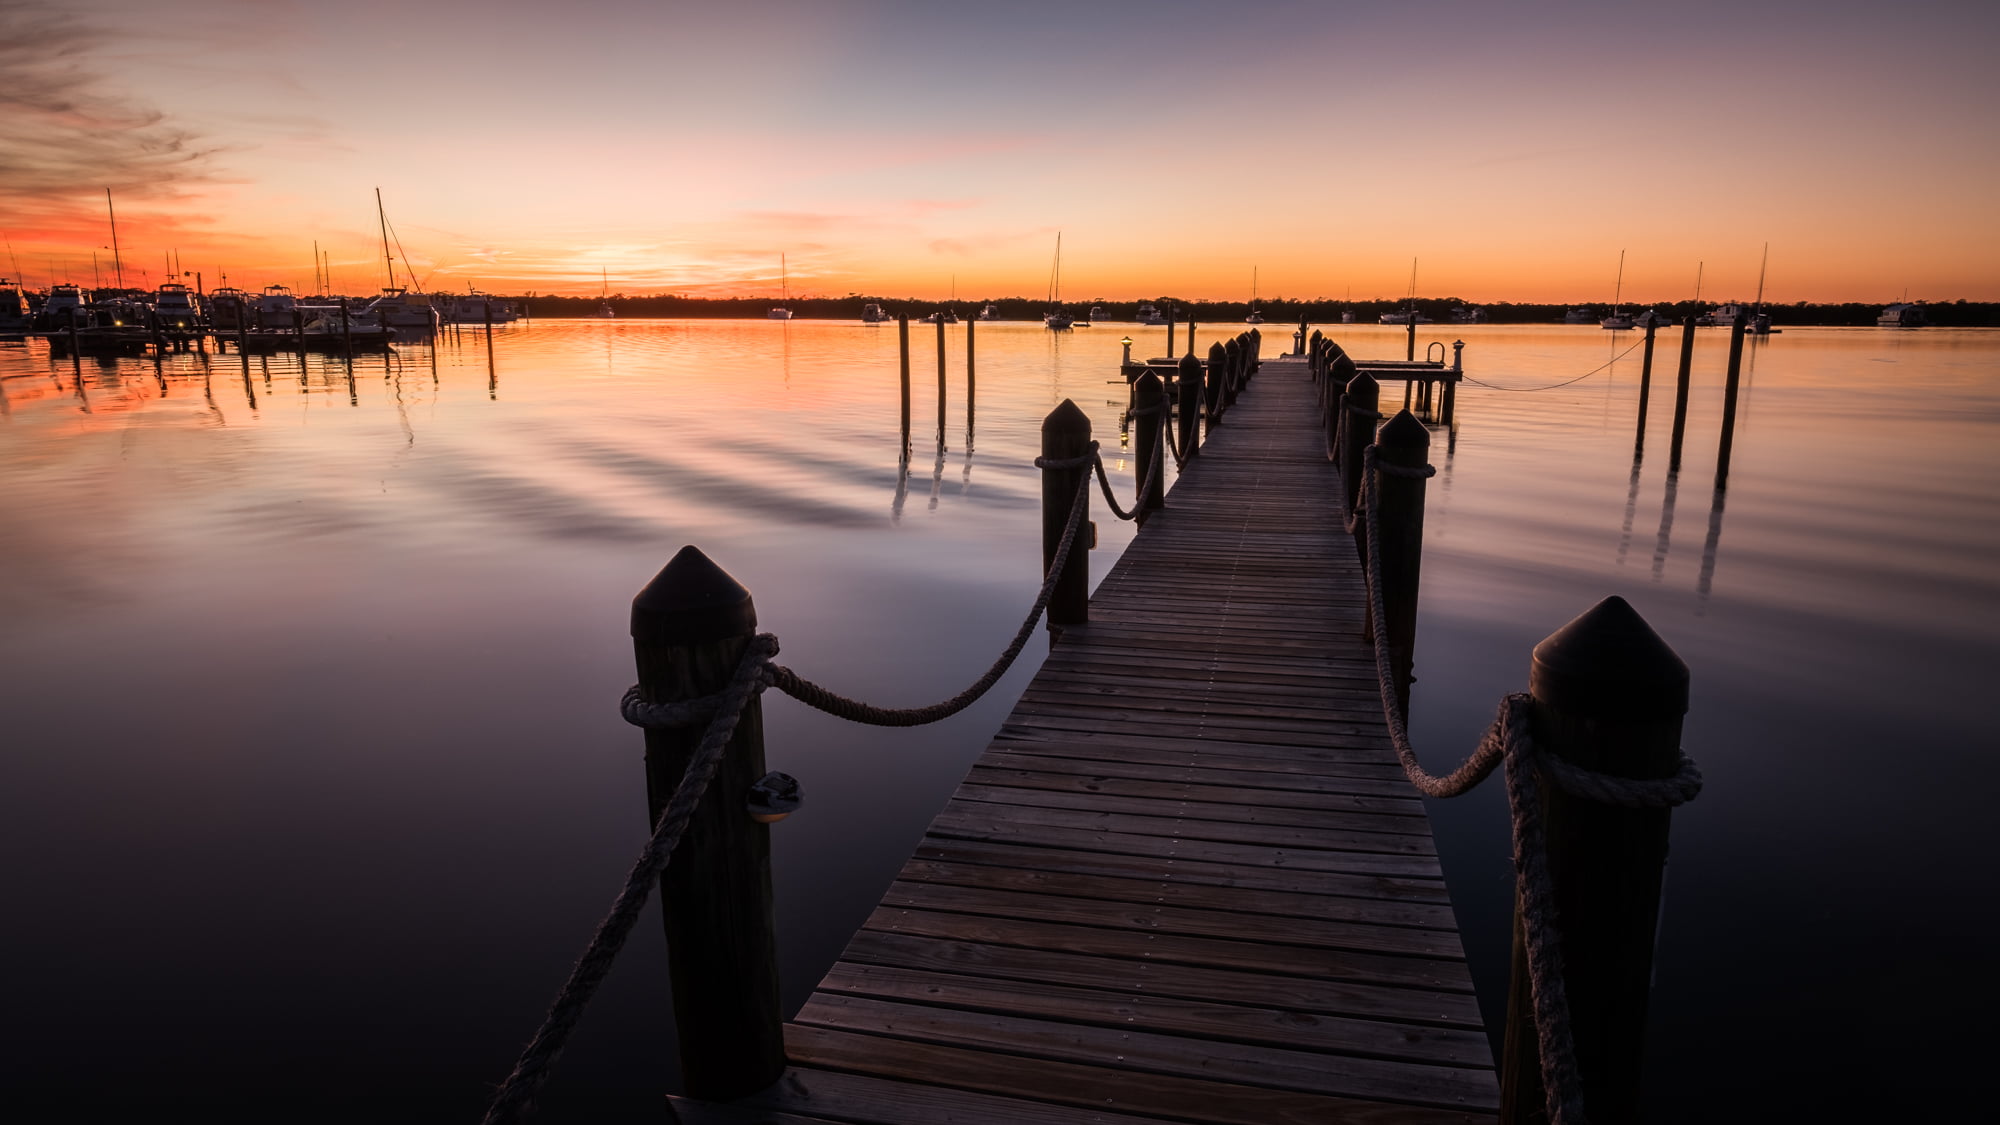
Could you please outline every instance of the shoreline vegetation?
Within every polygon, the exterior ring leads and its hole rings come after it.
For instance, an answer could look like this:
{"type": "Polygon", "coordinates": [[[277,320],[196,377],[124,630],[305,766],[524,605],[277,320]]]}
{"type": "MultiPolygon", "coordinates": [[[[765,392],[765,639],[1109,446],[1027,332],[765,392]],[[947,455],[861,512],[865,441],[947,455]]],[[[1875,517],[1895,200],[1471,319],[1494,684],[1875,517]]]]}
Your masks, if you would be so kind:
{"type": "MultiPolygon", "coordinates": [[[[1420,315],[1443,327],[1466,324],[1542,324],[1561,321],[1572,309],[1588,309],[1600,317],[1611,312],[1610,304],[1501,303],[1479,304],[1446,297],[1365,301],[1269,299],[1254,304],[1269,326],[1295,325],[1302,317],[1315,324],[1340,323],[1342,314],[1351,311],[1357,324],[1375,324],[1384,313],[1401,312],[1413,304],[1420,315]],[[1462,319],[1475,308],[1481,315],[1478,321],[1462,319]]],[[[773,303],[770,297],[713,298],[678,295],[632,296],[529,296],[494,294],[523,308],[531,318],[593,317],[606,304],[619,318],[726,319],[762,319],[773,303]]],[[[991,304],[1002,321],[1039,321],[1049,308],[1047,300],[1015,297],[940,301],[853,295],[834,298],[793,297],[787,304],[796,319],[860,320],[864,304],[879,304],[892,316],[901,313],[917,321],[946,305],[966,319],[991,304]]],[[[1242,323],[1253,307],[1245,301],[1191,301],[1161,295],[1144,302],[1096,298],[1063,303],[1065,308],[1080,312],[1096,307],[1109,314],[1105,325],[1134,325],[1138,305],[1151,302],[1163,311],[1172,306],[1183,324],[1191,313],[1197,324],[1242,323]]],[[[1873,326],[1888,301],[1869,302],[1766,304],[1773,326],[1873,326]]],[[[2000,302],[1919,302],[1930,327],[2000,327],[2000,302]]],[[[1634,316],[1651,308],[1678,324],[1684,317],[1712,311],[1717,303],[1688,301],[1648,304],[1627,302],[1622,309],[1634,316]]]]}

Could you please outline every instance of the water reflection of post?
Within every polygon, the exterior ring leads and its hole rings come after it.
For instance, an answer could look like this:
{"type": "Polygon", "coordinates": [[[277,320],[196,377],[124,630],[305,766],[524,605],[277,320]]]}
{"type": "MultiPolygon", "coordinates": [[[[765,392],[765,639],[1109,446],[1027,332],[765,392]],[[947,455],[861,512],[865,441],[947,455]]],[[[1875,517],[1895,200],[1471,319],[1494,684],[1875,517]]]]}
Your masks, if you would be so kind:
{"type": "Polygon", "coordinates": [[[942,477],[945,464],[945,450],[940,446],[935,460],[928,505],[928,510],[935,511],[939,505],[941,494],[942,477]]]}
{"type": "Polygon", "coordinates": [[[1725,490],[1719,482],[1713,492],[1708,527],[1697,584],[1698,601],[1705,605],[1709,597],[1717,559],[1724,510],[1725,490]]]}
{"type": "Polygon", "coordinates": [[[250,409],[254,412],[258,409],[258,405],[254,390],[254,386],[246,356],[244,356],[241,373],[247,401],[250,409]]]}
{"type": "Polygon", "coordinates": [[[358,408],[358,395],[355,377],[353,356],[349,354],[344,359],[345,375],[350,398],[350,405],[358,408]]]}
{"type": "Polygon", "coordinates": [[[906,443],[898,460],[897,481],[891,508],[892,523],[899,523],[907,499],[909,468],[908,448],[906,443]]]}
{"type": "Polygon", "coordinates": [[[1642,455],[1635,452],[1631,470],[1627,501],[1617,559],[1618,566],[1624,565],[1631,540],[1636,511],[1636,502],[1641,476],[1642,455]]]}
{"type": "Polygon", "coordinates": [[[1662,579],[1665,561],[1668,553],[1677,489],[1677,472],[1670,470],[1666,478],[1661,519],[1653,562],[1652,580],[1658,582],[1662,579]]]}

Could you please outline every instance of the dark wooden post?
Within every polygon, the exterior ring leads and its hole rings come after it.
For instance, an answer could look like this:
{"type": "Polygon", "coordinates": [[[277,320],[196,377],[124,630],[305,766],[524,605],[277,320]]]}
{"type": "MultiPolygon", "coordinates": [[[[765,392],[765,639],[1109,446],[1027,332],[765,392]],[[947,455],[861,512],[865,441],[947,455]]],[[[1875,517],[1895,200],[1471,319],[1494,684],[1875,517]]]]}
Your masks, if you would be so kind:
{"type": "Polygon", "coordinates": [[[1219,423],[1226,407],[1223,397],[1223,385],[1227,375],[1227,361],[1226,350],[1218,341],[1209,347],[1205,386],[1206,415],[1208,431],[1211,435],[1214,427],[1219,423]]]}
{"type": "MultiPolygon", "coordinates": [[[[1166,356],[1172,356],[1176,354],[1175,340],[1176,336],[1176,324],[1177,310],[1170,304],[1167,311],[1167,324],[1168,330],[1167,337],[1166,356]]],[[[1189,338],[1189,346],[1192,351],[1192,334],[1189,338]]]]}
{"type": "Polygon", "coordinates": [[[898,314],[898,324],[900,351],[901,426],[902,456],[907,458],[909,454],[911,423],[911,384],[909,326],[907,313],[898,314]]]}
{"type": "Polygon", "coordinates": [[[1670,471],[1677,471],[1680,464],[1690,383],[1692,357],[1696,327],[1694,315],[1690,315],[1685,321],[1679,361],[1674,415],[1670,448],[1670,471]]]}
{"type": "MultiPolygon", "coordinates": [[[[1196,324],[1190,309],[1186,332],[1187,348],[1187,353],[1192,354],[1196,346],[1196,324]]],[[[1174,353],[1170,347],[1168,354],[1171,357],[1174,353]]]]}
{"type": "Polygon", "coordinates": [[[1736,417],[1740,376],[1747,320],[1744,314],[1739,313],[1733,324],[1725,387],[1725,392],[1715,485],[1718,490],[1725,488],[1728,475],[1733,444],[1733,433],[1736,417]]]}
{"type": "MultiPolygon", "coordinates": [[[[1073,468],[1045,468],[1042,473],[1043,547],[1043,573],[1046,578],[1068,523],[1073,502],[1084,505],[1082,519],[1088,522],[1088,493],[1078,499],[1080,485],[1092,469],[1088,464],[1073,468]]],[[[1088,622],[1088,552],[1091,530],[1085,525],[1079,531],[1047,606],[1047,622],[1051,629],[1088,622]]],[[[1067,398],[1045,417],[1042,427],[1042,458],[1061,461],[1082,457],[1089,452],[1091,426],[1088,416],[1067,398]]]]}
{"type": "Polygon", "coordinates": [[[1146,490],[1136,497],[1137,522],[1143,527],[1148,512],[1163,507],[1166,452],[1164,448],[1167,399],[1162,381],[1156,373],[1147,370],[1133,385],[1133,411],[1139,420],[1134,429],[1134,451],[1137,462],[1135,474],[1146,490]],[[1159,468],[1155,470],[1155,457],[1160,460],[1159,468]]]}
{"type": "Polygon", "coordinates": [[[303,328],[303,313],[296,305],[291,310],[293,323],[295,344],[301,355],[303,371],[304,364],[305,346],[303,328]]]}
{"type": "MultiPolygon", "coordinates": [[[[1379,383],[1369,374],[1358,374],[1346,385],[1342,402],[1341,468],[1346,513],[1356,513],[1363,468],[1363,449],[1374,442],[1380,391],[1379,383]]],[[[1357,522],[1355,534],[1360,535],[1361,525],[1357,522]]]]}
{"type": "Polygon", "coordinates": [[[1635,444],[1635,454],[1643,451],[1649,402],[1651,368],[1653,360],[1658,317],[1649,316],[1645,331],[1635,444]]]}
{"type": "Polygon", "coordinates": [[[1225,409],[1234,405],[1240,389],[1239,378],[1243,353],[1243,346],[1238,337],[1231,337],[1224,346],[1225,360],[1223,383],[1223,400],[1225,409]]]}
{"type": "Polygon", "coordinates": [[[944,311],[940,309],[936,325],[937,377],[937,441],[939,450],[943,450],[945,445],[947,388],[946,383],[946,329],[944,311]]]}
{"type": "MultiPolygon", "coordinates": [[[[1298,337],[1299,342],[1298,346],[1302,355],[1305,351],[1305,341],[1307,340],[1309,331],[1308,318],[1302,314],[1299,322],[1298,337]]],[[[1319,334],[1314,330],[1310,334],[1317,339],[1319,334]]]]}
{"type": "Polygon", "coordinates": [[[1259,370],[1261,359],[1261,343],[1262,339],[1260,329],[1253,327],[1248,334],[1248,365],[1245,375],[1246,384],[1259,370]]]}
{"type": "MultiPolygon", "coordinates": [[[[1391,672],[1400,711],[1407,717],[1412,676],[1427,479],[1396,475],[1378,468],[1384,620],[1377,627],[1385,628],[1391,660],[1391,672]]],[[[1429,430],[1411,414],[1404,410],[1384,426],[1377,437],[1378,465],[1420,469],[1428,466],[1429,430]]]]}
{"type": "Polygon", "coordinates": [[[344,348],[347,354],[351,355],[353,351],[348,299],[344,297],[340,299],[341,318],[344,348]]]}
{"type": "MultiPolygon", "coordinates": [[[[1548,858],[1576,1053],[1587,1117],[1595,1125],[1623,1125],[1639,1120],[1639,1078],[1661,888],[1668,847],[1670,810],[1599,804],[1561,791],[1541,777],[1548,858]]],[[[1624,599],[1608,597],[1535,646],[1530,680],[1536,748],[1585,769],[1626,778],[1661,779],[1677,773],[1682,722],[1689,702],[1689,669],[1624,599]]],[[[1502,1122],[1541,1121],[1545,1105],[1517,910],[1513,979],[1502,1053],[1502,1122]]]]}
{"type": "Polygon", "coordinates": [[[1417,320],[1417,314],[1413,305],[1409,310],[1406,343],[1406,360],[1414,361],[1414,349],[1416,340],[1417,320]]]}
{"type": "Polygon", "coordinates": [[[966,337],[967,401],[968,417],[968,430],[971,424],[972,406],[975,385],[975,328],[978,317],[970,315],[965,319],[966,337]]]}
{"type": "Polygon", "coordinates": [[[1190,461],[1199,455],[1200,435],[1199,422],[1203,389],[1203,374],[1200,361],[1190,352],[1179,359],[1176,384],[1178,408],[1179,443],[1185,460],[1190,461]]]}
{"type": "MultiPolygon", "coordinates": [[[[751,787],[765,775],[761,704],[754,695],[746,706],[722,760],[660,882],[683,1076],[689,1097],[723,1101],[751,1094],[778,1080],[785,1066],[771,884],[769,826],[753,820],[747,808],[751,787]]],[[[714,694],[727,687],[756,628],[751,594],[700,551],[688,545],[633,599],[631,625],[640,689],[647,702],[678,701],[714,694]]],[[[657,824],[704,732],[704,724],[645,731],[649,823],[657,824]]]]}

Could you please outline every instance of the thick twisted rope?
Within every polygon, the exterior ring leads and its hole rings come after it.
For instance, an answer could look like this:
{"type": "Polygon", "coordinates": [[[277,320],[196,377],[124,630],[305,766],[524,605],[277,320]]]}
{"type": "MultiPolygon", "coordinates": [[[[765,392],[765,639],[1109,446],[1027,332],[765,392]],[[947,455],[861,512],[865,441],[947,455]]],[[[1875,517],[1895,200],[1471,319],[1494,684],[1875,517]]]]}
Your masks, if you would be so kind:
{"type": "Polygon", "coordinates": [[[1119,504],[1114,493],[1101,457],[1094,458],[1094,472],[1107,504],[1118,519],[1126,521],[1135,519],[1140,513],[1156,477],[1163,469],[1164,458],[1161,449],[1166,443],[1156,441],[1152,463],[1148,468],[1147,474],[1136,493],[1138,497],[1132,509],[1128,511],[1119,504]]]}
{"type": "Polygon", "coordinates": [[[1579,376],[1551,384],[1528,387],[1509,387],[1490,384],[1466,375],[1460,376],[1466,381],[1485,388],[1505,392],[1536,392],[1561,388],[1581,381],[1609,368],[1621,359],[1644,344],[1643,338],[1601,365],[1579,376]]]}
{"type": "Polygon", "coordinates": [[[1532,697],[1522,692],[1508,695],[1472,755],[1450,773],[1439,777],[1423,769],[1408,736],[1405,717],[1395,691],[1383,593],[1379,493],[1381,475],[1426,479],[1436,469],[1380,463],[1376,444],[1364,448],[1361,517],[1366,527],[1365,587],[1372,621],[1378,689],[1390,738],[1407,778],[1426,797],[1451,798],[1473,789],[1504,761],[1517,891],[1547,1113],[1551,1125],[1583,1125],[1585,1117],[1566,990],[1552,879],[1549,874],[1538,771],[1570,795],[1626,807],[1672,807],[1693,799],[1701,789],[1702,777],[1694,762],[1683,753],[1675,776],[1663,779],[1629,779],[1589,771],[1535,748],[1531,731],[1532,697]]]}
{"type": "Polygon", "coordinates": [[[708,725],[656,827],[613,904],[554,1001],[545,1020],[494,1097],[485,1116],[485,1125],[499,1125],[519,1119],[532,1105],[533,1099],[552,1071],[574,1027],[615,960],[715,774],[727,746],[750,699],[760,690],[761,672],[778,649],[775,639],[761,634],[748,646],[727,687],[716,697],[708,725]]]}

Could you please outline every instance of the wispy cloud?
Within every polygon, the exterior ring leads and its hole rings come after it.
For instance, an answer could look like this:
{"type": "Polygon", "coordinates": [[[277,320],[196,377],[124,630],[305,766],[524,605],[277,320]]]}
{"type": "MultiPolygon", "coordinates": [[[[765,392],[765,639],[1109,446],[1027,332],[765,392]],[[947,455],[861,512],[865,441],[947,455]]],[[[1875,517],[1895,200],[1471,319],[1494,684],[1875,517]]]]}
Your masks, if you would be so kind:
{"type": "Polygon", "coordinates": [[[171,198],[213,176],[211,159],[221,146],[174,121],[146,100],[119,91],[94,62],[96,55],[128,39],[126,34],[59,11],[0,5],[0,195],[27,212],[46,211],[102,186],[139,198],[171,198]]]}

